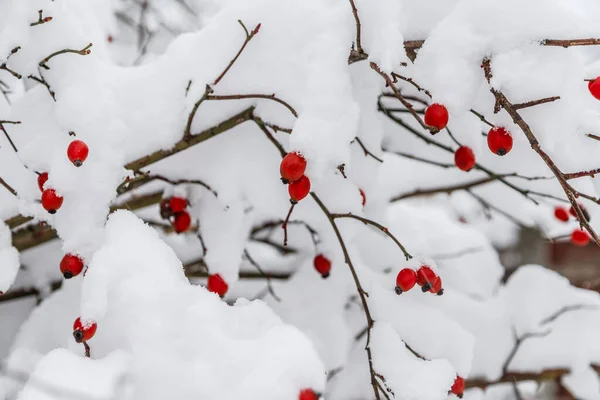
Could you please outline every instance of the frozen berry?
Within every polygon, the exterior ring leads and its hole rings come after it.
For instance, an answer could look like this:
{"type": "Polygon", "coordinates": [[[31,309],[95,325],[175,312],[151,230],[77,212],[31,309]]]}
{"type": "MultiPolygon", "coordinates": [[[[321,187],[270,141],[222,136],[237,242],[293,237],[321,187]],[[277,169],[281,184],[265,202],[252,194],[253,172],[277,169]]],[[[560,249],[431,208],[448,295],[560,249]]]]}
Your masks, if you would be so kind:
{"type": "Polygon", "coordinates": [[[569,220],[569,214],[565,208],[558,206],[557,206],[554,211],[554,214],[557,219],[561,221],[566,222],[569,220]]]}
{"type": "Polygon", "coordinates": [[[318,396],[319,397],[312,389],[302,389],[300,393],[298,399],[299,400],[318,400],[318,396]]]}
{"type": "Polygon", "coordinates": [[[436,281],[432,284],[430,289],[429,290],[430,293],[436,294],[439,296],[443,295],[444,291],[444,290],[442,286],[442,280],[439,276],[436,281]]]}
{"type": "Polygon", "coordinates": [[[399,295],[413,288],[417,282],[417,273],[413,269],[409,268],[403,268],[398,274],[396,279],[396,283],[395,292],[399,295]]]}
{"type": "Polygon", "coordinates": [[[184,211],[187,206],[187,199],[180,197],[172,197],[170,200],[169,205],[172,212],[177,213],[183,211],[184,211]]]}
{"type": "Polygon", "coordinates": [[[436,128],[440,130],[444,129],[447,125],[449,119],[449,115],[446,107],[438,103],[434,103],[427,108],[425,112],[424,119],[425,124],[436,128]]]}
{"type": "Polygon", "coordinates": [[[207,284],[207,288],[210,292],[217,293],[221,298],[227,293],[228,287],[227,283],[223,279],[220,274],[212,274],[208,277],[207,284]]]}
{"type": "Polygon", "coordinates": [[[599,100],[600,100],[600,78],[596,78],[595,80],[591,81],[588,82],[588,88],[593,97],[594,97],[599,100]]]}
{"type": "Polygon", "coordinates": [[[572,232],[571,239],[571,243],[575,245],[576,246],[582,247],[587,246],[590,240],[589,234],[587,232],[580,229],[577,229],[572,232]]]}
{"type": "Polygon", "coordinates": [[[457,376],[451,388],[451,392],[459,396],[462,396],[464,392],[465,386],[465,381],[463,377],[457,376]]]}
{"type": "Polygon", "coordinates": [[[54,214],[61,207],[63,203],[63,198],[56,193],[54,189],[47,189],[42,192],[41,201],[43,208],[49,212],[50,214],[54,214]]]}
{"type": "Polygon", "coordinates": [[[47,172],[45,172],[40,174],[39,174],[37,178],[37,182],[40,190],[41,191],[43,192],[44,188],[43,190],[44,183],[45,184],[49,177],[47,172]]]}
{"type": "Polygon", "coordinates": [[[174,214],[174,217],[172,225],[176,233],[180,233],[184,232],[188,230],[191,224],[191,218],[190,214],[186,211],[182,211],[174,214]]]}
{"type": "Polygon", "coordinates": [[[327,278],[330,274],[331,268],[331,264],[330,260],[323,255],[319,254],[314,258],[314,262],[313,263],[316,270],[323,278],[327,278]]]}
{"type": "Polygon", "coordinates": [[[67,151],[67,154],[69,159],[76,167],[80,167],[87,158],[88,157],[89,149],[87,145],[83,141],[75,140],[69,144],[67,151]]]}
{"type": "Polygon", "coordinates": [[[475,156],[471,148],[466,146],[461,146],[456,150],[455,155],[455,165],[461,170],[466,171],[470,171],[475,165],[475,156]]]}
{"type": "Polygon", "coordinates": [[[488,133],[487,140],[489,149],[495,154],[502,156],[508,154],[511,150],[513,146],[513,139],[511,134],[505,128],[501,127],[493,127],[488,133]]]}
{"type": "MultiPolygon", "coordinates": [[[[584,217],[588,222],[590,221],[590,217],[589,213],[585,207],[582,204],[578,203],[580,209],[584,217]]],[[[571,206],[569,210],[569,213],[574,217],[578,219],[577,214],[573,206],[571,206]]]]}
{"type": "Polygon", "coordinates": [[[417,279],[416,283],[422,287],[422,291],[425,292],[429,291],[439,278],[435,272],[428,266],[425,265],[420,267],[417,271],[417,279]]]}
{"type": "Polygon", "coordinates": [[[80,318],[77,318],[73,325],[73,335],[77,343],[86,342],[90,340],[95,334],[97,328],[97,324],[92,321],[88,321],[82,322],[80,318]]]}
{"type": "Polygon", "coordinates": [[[366,202],[366,197],[365,192],[361,189],[359,189],[360,194],[361,196],[362,202],[362,206],[365,206],[366,202]]]}
{"type": "Polygon", "coordinates": [[[302,176],[301,178],[289,184],[288,188],[288,192],[290,197],[290,202],[293,204],[297,204],[301,200],[305,198],[310,192],[311,185],[310,180],[307,176],[302,176]]]}
{"type": "Polygon", "coordinates": [[[305,159],[300,153],[296,152],[292,152],[287,154],[282,160],[280,166],[280,172],[282,181],[286,184],[292,182],[299,180],[304,174],[306,167],[307,163],[305,159]]]}
{"type": "Polygon", "coordinates": [[[76,255],[70,254],[66,254],[62,259],[60,263],[60,270],[63,275],[65,279],[69,279],[78,275],[81,273],[84,267],[84,263],[82,259],[76,255]]]}

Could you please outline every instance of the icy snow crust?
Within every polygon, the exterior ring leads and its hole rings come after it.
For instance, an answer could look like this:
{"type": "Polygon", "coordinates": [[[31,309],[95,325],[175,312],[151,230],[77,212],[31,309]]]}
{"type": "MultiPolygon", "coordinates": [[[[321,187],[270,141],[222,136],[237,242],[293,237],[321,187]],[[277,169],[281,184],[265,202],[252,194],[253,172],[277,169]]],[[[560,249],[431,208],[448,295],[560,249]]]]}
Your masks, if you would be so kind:
{"type": "MultiPolygon", "coordinates": [[[[293,131],[273,135],[287,149],[305,154],[313,189],[332,213],[363,214],[387,227],[415,257],[409,262],[389,238],[353,219],[337,222],[367,297],[375,323],[370,334],[373,364],[397,399],[445,399],[456,375],[496,380],[519,337],[536,332],[540,336],[524,342],[508,366],[510,371],[537,372],[550,368],[569,368],[563,383],[581,399],[600,399],[598,380],[590,365],[600,365],[600,296],[571,286],[563,277],[540,266],[524,265],[502,285],[504,269],[492,244],[503,246],[516,241],[516,227],[499,214],[486,221],[481,204],[463,192],[391,203],[389,199],[415,190],[467,182],[485,175],[438,168],[380,150],[400,151],[451,164],[451,155],[430,146],[386,119],[376,108],[384,83],[365,60],[348,66],[348,54],[357,29],[347,0],[190,0],[199,17],[184,19],[168,0],[152,1],[153,6],[186,32],[165,40],[136,67],[129,60],[136,41],[120,28],[113,13],[121,8],[117,1],[8,0],[0,4],[0,62],[17,46],[22,46],[7,64],[24,76],[42,74],[57,96],[54,102],[46,88],[29,79],[19,81],[0,71],[14,92],[10,105],[0,96],[0,118],[23,122],[5,126],[19,151],[15,153],[5,137],[0,134],[0,174],[19,194],[18,199],[0,187],[0,217],[5,220],[19,213],[51,224],[61,239],[18,254],[6,225],[0,224],[0,288],[43,286],[59,277],[57,263],[65,252],[77,254],[87,262],[87,275],[69,281],[35,308],[18,333],[4,369],[32,374],[27,381],[0,378],[0,400],[63,400],[66,392],[90,399],[296,399],[301,389],[310,387],[334,400],[364,399],[373,396],[365,350],[365,314],[353,299],[357,292],[337,239],[321,209],[309,198],[295,207],[293,219],[305,221],[320,234],[316,248],[302,225],[289,226],[290,243],[299,254],[285,257],[248,241],[250,230],[260,222],[285,217],[289,207],[287,188],[279,183],[279,153],[251,121],[148,167],[153,174],[205,181],[219,196],[197,185],[179,185],[164,192],[188,197],[193,220],[200,225],[210,273],[220,273],[234,291],[244,289],[237,281],[245,248],[272,271],[287,268],[295,273],[287,282],[271,282],[280,300],[265,295],[265,301],[240,299],[232,306],[186,279],[181,262],[202,253],[196,235],[165,235],[142,222],[158,218],[156,207],[135,212],[119,211],[108,215],[118,187],[130,173],[123,165],[155,151],[170,148],[182,138],[187,118],[195,103],[237,52],[246,37],[238,19],[250,30],[262,26],[223,80],[214,86],[215,94],[275,94],[296,109],[298,118],[276,101],[250,99],[203,102],[193,122],[191,133],[201,132],[249,107],[265,121],[293,131]],[[444,280],[445,296],[422,295],[417,288],[398,297],[394,292],[395,274],[403,267],[417,268],[422,262],[430,264],[444,280]],[[45,188],[53,188],[65,198],[62,208],[52,217],[41,208],[34,170],[51,174],[45,188]],[[78,317],[99,323],[89,360],[71,336],[72,321],[78,317]],[[83,166],[75,169],[64,155],[73,135],[89,144],[90,154],[83,166]],[[316,276],[311,264],[316,251],[332,260],[332,275],[325,281],[316,276]],[[40,60],[59,49],[81,49],[92,42],[91,55],[65,54],[50,59],[48,70],[39,68],[40,60]],[[30,28],[40,9],[53,21],[30,28]],[[355,136],[384,163],[365,156],[355,136]],[[363,210],[358,187],[366,191],[367,203],[363,210]],[[581,307],[553,319],[566,306],[581,307]],[[344,163],[348,180],[336,171],[344,163]],[[21,262],[28,268],[17,276],[21,262]],[[425,359],[416,358],[407,345],[425,359]]],[[[549,172],[505,113],[493,114],[493,99],[480,67],[483,56],[493,56],[493,85],[517,103],[555,95],[561,100],[522,111],[544,148],[566,172],[597,168],[598,145],[583,135],[600,131],[598,103],[590,97],[583,79],[600,75],[597,49],[539,47],[538,40],[600,37],[600,5],[591,0],[422,0],[355,0],[362,20],[362,43],[371,60],[387,72],[400,71],[425,87],[450,110],[450,127],[458,140],[472,147],[479,162],[497,173],[521,172],[529,176],[548,176],[549,172]],[[514,132],[514,150],[502,159],[489,153],[480,132],[488,127],[467,111],[473,108],[485,113],[487,119],[514,132]],[[402,51],[403,41],[427,38],[414,65],[402,51]]],[[[560,224],[552,218],[552,200],[538,206],[496,181],[473,191],[529,226],[537,225],[551,238],[569,233],[577,223],[560,224]]],[[[555,181],[517,181],[528,188],[563,196],[555,181]]],[[[496,399],[513,389],[494,388],[485,392],[473,390],[465,398],[496,399]]],[[[598,177],[574,181],[575,188],[597,195],[598,177]]],[[[600,228],[600,215],[591,202],[585,202],[595,228],[600,228]]],[[[134,192],[141,195],[166,186],[158,183],[134,192]]],[[[417,95],[415,88],[399,81],[402,93],[417,95]]],[[[435,139],[451,147],[454,143],[440,132],[435,139]]],[[[149,19],[150,27],[159,27],[161,21],[149,19]]],[[[272,240],[282,243],[279,230],[272,240]]]]}

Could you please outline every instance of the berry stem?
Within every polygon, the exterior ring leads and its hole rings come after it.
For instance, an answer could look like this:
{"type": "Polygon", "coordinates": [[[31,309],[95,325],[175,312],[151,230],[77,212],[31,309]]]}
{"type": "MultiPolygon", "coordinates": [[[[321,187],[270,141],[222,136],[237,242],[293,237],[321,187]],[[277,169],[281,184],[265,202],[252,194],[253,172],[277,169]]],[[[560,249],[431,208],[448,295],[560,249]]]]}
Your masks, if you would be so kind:
{"type": "Polygon", "coordinates": [[[284,241],[283,243],[284,247],[287,246],[288,238],[288,228],[287,230],[289,220],[290,220],[291,215],[295,206],[295,203],[292,203],[292,204],[284,221],[282,225],[282,229],[284,230],[284,241]]]}
{"type": "Polygon", "coordinates": [[[90,346],[86,343],[88,342],[84,341],[82,343],[84,347],[85,351],[85,357],[90,358],[91,356],[91,351],[90,346]]]}

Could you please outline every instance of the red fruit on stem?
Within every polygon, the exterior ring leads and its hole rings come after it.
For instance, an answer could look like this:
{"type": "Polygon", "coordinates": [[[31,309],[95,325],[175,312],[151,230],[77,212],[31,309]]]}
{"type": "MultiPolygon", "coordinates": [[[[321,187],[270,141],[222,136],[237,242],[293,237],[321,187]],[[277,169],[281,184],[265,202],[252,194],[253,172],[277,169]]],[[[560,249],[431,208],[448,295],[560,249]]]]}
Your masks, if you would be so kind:
{"type": "MultiPolygon", "coordinates": [[[[581,210],[584,217],[588,222],[590,221],[590,217],[589,213],[585,207],[580,203],[578,203],[579,207],[581,210]]],[[[578,219],[577,214],[573,206],[571,206],[569,210],[569,214],[578,219]]]]}
{"type": "Polygon", "coordinates": [[[455,155],[455,165],[461,170],[465,171],[469,171],[474,167],[476,162],[475,160],[475,156],[471,148],[465,146],[461,146],[456,150],[455,155]]]}
{"type": "Polygon", "coordinates": [[[186,211],[182,211],[174,214],[174,217],[172,225],[176,233],[180,233],[184,232],[188,230],[191,224],[191,218],[190,214],[186,211]]]}
{"type": "Polygon", "coordinates": [[[69,145],[67,150],[67,154],[69,159],[76,167],[80,167],[87,158],[89,153],[89,149],[87,145],[82,141],[78,140],[73,140],[69,145]]]}
{"type": "Polygon", "coordinates": [[[363,190],[361,189],[359,189],[360,194],[362,199],[362,206],[365,206],[366,202],[366,196],[363,190]]]}
{"type": "Polygon", "coordinates": [[[69,279],[78,275],[81,273],[84,267],[84,263],[82,259],[76,255],[70,254],[66,254],[62,259],[60,263],[60,270],[63,275],[65,279],[69,279]]]}
{"type": "Polygon", "coordinates": [[[228,287],[227,283],[223,279],[220,274],[212,274],[208,277],[207,284],[207,288],[210,292],[217,293],[221,298],[227,293],[228,287]]]}
{"type": "Polygon", "coordinates": [[[298,399],[299,400],[318,400],[318,395],[311,389],[302,389],[300,393],[298,399]]]}
{"type": "Polygon", "coordinates": [[[73,335],[77,343],[86,342],[90,340],[94,336],[96,332],[97,326],[96,322],[90,321],[82,322],[80,318],[77,318],[73,325],[73,335]]]}
{"type": "Polygon", "coordinates": [[[489,149],[495,154],[502,156],[508,154],[511,150],[513,146],[513,139],[511,134],[505,128],[501,127],[493,127],[488,133],[487,140],[489,149]]]}
{"type": "Polygon", "coordinates": [[[591,81],[588,82],[588,88],[593,97],[594,97],[599,100],[600,100],[600,78],[596,78],[595,80],[591,81]]]}
{"type": "Polygon", "coordinates": [[[396,279],[396,283],[395,292],[399,295],[413,288],[417,282],[417,273],[413,269],[409,268],[403,268],[398,274],[396,279]]]}
{"type": "Polygon", "coordinates": [[[558,206],[557,206],[554,211],[554,215],[557,219],[561,221],[566,222],[569,220],[569,214],[565,208],[558,206]]]}
{"type": "Polygon", "coordinates": [[[44,192],[43,191],[43,187],[47,180],[48,180],[49,176],[47,172],[46,172],[39,174],[37,178],[37,181],[40,191],[44,192]]]}
{"type": "Polygon", "coordinates": [[[436,128],[440,130],[444,129],[447,125],[449,119],[449,115],[447,110],[445,106],[438,103],[434,103],[427,108],[425,112],[424,119],[425,124],[436,128]]]}
{"type": "Polygon", "coordinates": [[[319,254],[314,258],[314,262],[313,263],[316,270],[323,278],[327,278],[330,274],[331,268],[331,264],[330,260],[323,255],[319,254]]]}
{"type": "Polygon", "coordinates": [[[465,387],[465,381],[463,377],[457,376],[451,388],[451,392],[459,396],[463,395],[465,387]]]}
{"type": "Polygon", "coordinates": [[[41,201],[43,208],[49,212],[50,214],[54,214],[61,207],[63,203],[63,198],[56,193],[54,189],[47,189],[42,192],[41,201]]]}
{"type": "Polygon", "coordinates": [[[590,243],[590,239],[589,235],[587,232],[580,229],[575,229],[577,230],[574,230],[571,236],[571,243],[576,246],[583,247],[590,243]]]}
{"type": "Polygon", "coordinates": [[[422,287],[422,291],[425,292],[429,291],[435,284],[439,278],[435,272],[428,266],[425,265],[420,267],[417,271],[417,284],[422,287]]]}
{"type": "Polygon", "coordinates": [[[288,188],[288,192],[290,197],[290,202],[293,204],[297,204],[301,200],[305,198],[310,192],[311,185],[308,177],[302,176],[301,178],[289,184],[288,188]]]}
{"type": "Polygon", "coordinates": [[[184,211],[187,206],[187,199],[180,197],[172,197],[170,200],[169,205],[172,212],[177,213],[183,211],[184,211]]]}
{"type": "Polygon", "coordinates": [[[433,285],[432,283],[429,293],[437,294],[439,296],[443,295],[444,291],[443,287],[442,286],[442,280],[439,276],[433,285]]]}
{"type": "Polygon", "coordinates": [[[286,184],[292,182],[296,181],[304,175],[306,168],[307,163],[304,157],[300,153],[296,152],[292,152],[287,154],[282,160],[280,166],[280,172],[282,181],[286,184]]]}

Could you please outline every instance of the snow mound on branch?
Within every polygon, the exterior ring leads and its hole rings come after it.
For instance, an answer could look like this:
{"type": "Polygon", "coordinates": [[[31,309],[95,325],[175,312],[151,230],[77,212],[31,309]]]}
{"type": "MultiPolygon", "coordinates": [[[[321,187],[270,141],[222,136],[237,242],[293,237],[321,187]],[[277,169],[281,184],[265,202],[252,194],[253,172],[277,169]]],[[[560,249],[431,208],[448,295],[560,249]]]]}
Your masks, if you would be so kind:
{"type": "Polygon", "coordinates": [[[6,292],[11,287],[14,282],[20,266],[19,255],[18,251],[11,245],[11,232],[7,225],[0,221],[0,292],[6,292]]]}
{"type": "Polygon", "coordinates": [[[320,391],[324,384],[324,368],[309,340],[295,328],[284,324],[263,302],[239,300],[232,308],[215,295],[200,287],[190,285],[185,277],[182,266],[172,249],[159,239],[158,233],[128,211],[118,211],[111,215],[107,224],[103,244],[93,257],[82,287],[81,317],[98,321],[98,331],[90,343],[93,357],[102,357],[118,349],[129,351],[135,361],[133,369],[135,399],[187,399],[192,396],[225,399],[255,398],[268,399],[294,399],[302,388],[311,387],[320,391]]]}

